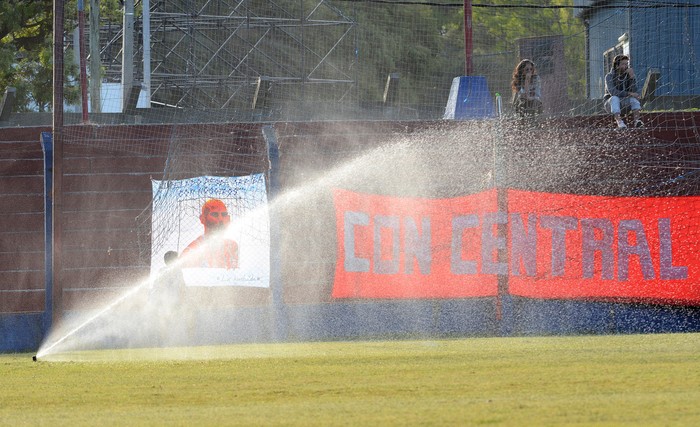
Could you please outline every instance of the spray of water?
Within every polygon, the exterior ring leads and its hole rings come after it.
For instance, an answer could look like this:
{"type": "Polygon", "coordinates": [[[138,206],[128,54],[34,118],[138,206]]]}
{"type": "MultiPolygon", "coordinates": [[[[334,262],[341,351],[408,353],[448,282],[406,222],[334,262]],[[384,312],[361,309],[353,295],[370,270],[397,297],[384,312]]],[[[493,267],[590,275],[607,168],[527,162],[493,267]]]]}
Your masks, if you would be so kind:
{"type": "MultiPolygon", "coordinates": [[[[70,327],[68,331],[62,334],[59,338],[54,341],[48,340],[39,350],[36,356],[37,358],[41,358],[51,353],[54,349],[59,348],[65,342],[73,338],[89,325],[111,312],[113,309],[132,297],[139,292],[146,286],[148,282],[143,283],[135,286],[116,299],[112,301],[95,313],[88,316],[86,319],[82,320],[75,326],[70,327]]],[[[55,332],[52,336],[56,336],[55,332]]]]}
{"type": "MultiPolygon", "coordinates": [[[[497,176],[507,185],[507,171],[512,165],[501,164],[495,160],[499,154],[495,152],[496,142],[501,145],[497,148],[516,151],[520,148],[541,145],[564,144],[561,134],[543,133],[540,137],[524,141],[522,132],[506,129],[495,135],[493,125],[476,122],[462,129],[432,129],[423,134],[397,134],[389,141],[375,148],[352,147],[337,165],[308,170],[302,183],[281,193],[265,207],[285,224],[294,224],[282,230],[288,241],[298,241],[299,229],[312,229],[306,251],[309,257],[328,258],[336,250],[328,236],[323,243],[310,238],[318,228],[334,229],[330,188],[337,187],[369,193],[399,196],[435,198],[474,193],[500,184],[494,181],[497,176]],[[311,206],[317,215],[307,215],[311,206]]],[[[177,298],[154,297],[154,290],[163,278],[163,273],[142,281],[117,297],[99,304],[99,308],[88,313],[76,312],[74,319],[69,316],[52,330],[37,354],[39,358],[55,354],[91,349],[192,345],[204,341],[200,336],[192,338],[192,310],[183,307],[177,298]]],[[[563,176],[552,176],[549,170],[518,167],[522,171],[518,179],[529,187],[544,186],[549,180],[561,180],[563,176]]],[[[569,167],[563,169],[569,179],[577,175],[575,148],[563,153],[561,158],[569,167]]],[[[245,328],[245,325],[232,325],[224,320],[218,319],[207,322],[207,328],[245,328]]],[[[318,269],[317,276],[308,279],[328,280],[327,267],[318,269]]],[[[197,313],[209,312],[206,302],[197,301],[197,313]]],[[[176,268],[187,262],[187,257],[179,257],[176,268]]],[[[204,245],[190,254],[194,256],[208,248],[204,245]]],[[[534,158],[530,167],[542,162],[542,158],[534,158]]],[[[261,215],[255,209],[246,215],[261,215]]],[[[517,156],[515,161],[525,161],[523,156],[517,156]]],[[[208,314],[215,318],[221,311],[208,314]]],[[[230,227],[237,227],[235,220],[230,227]]],[[[559,161],[553,157],[550,162],[559,161]]]]}
{"type": "MultiPolygon", "coordinates": [[[[236,229],[246,222],[246,218],[241,218],[239,223],[233,224],[225,232],[219,233],[184,256],[179,257],[160,271],[137,283],[123,286],[126,290],[116,297],[103,301],[93,301],[91,305],[98,309],[80,311],[76,314],[70,313],[56,325],[52,329],[36,355],[37,358],[44,358],[53,354],[92,349],[146,347],[181,345],[191,345],[194,341],[192,337],[193,306],[183,299],[177,287],[182,279],[182,270],[192,258],[197,257],[233,234],[241,232],[236,229]]],[[[248,212],[248,216],[260,215],[259,210],[248,212]]]]}
{"type": "MultiPolygon", "coordinates": [[[[157,288],[162,281],[167,279],[168,271],[163,271],[134,285],[126,286],[127,290],[111,300],[95,303],[99,308],[85,313],[79,312],[74,319],[69,315],[53,328],[35,356],[40,359],[55,354],[91,349],[180,345],[192,345],[195,340],[185,332],[176,337],[170,336],[182,325],[192,321],[182,316],[192,316],[176,297],[159,294],[157,288]]],[[[350,175],[362,164],[366,164],[370,159],[375,159],[388,149],[380,147],[348,162],[302,186],[290,189],[283,193],[270,204],[248,212],[245,216],[258,216],[262,208],[277,211],[296,203],[302,203],[316,193],[319,188],[327,186],[329,182],[338,181],[338,177],[350,175]]],[[[192,258],[197,257],[221,240],[240,233],[239,228],[247,222],[247,218],[240,218],[230,225],[227,231],[216,236],[186,255],[179,257],[169,269],[181,269],[192,258]]]]}

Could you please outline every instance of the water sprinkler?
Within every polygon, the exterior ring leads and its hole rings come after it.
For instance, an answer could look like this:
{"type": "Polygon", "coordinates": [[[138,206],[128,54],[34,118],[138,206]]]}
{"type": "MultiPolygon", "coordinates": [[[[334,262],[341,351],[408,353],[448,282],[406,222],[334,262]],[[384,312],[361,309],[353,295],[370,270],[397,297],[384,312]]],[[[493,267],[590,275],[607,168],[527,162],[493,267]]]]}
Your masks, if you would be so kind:
{"type": "Polygon", "coordinates": [[[497,113],[499,118],[502,117],[502,98],[500,93],[496,92],[495,94],[497,109],[497,113]]]}
{"type": "Polygon", "coordinates": [[[32,358],[33,361],[36,362],[37,362],[37,357],[35,354],[32,358]]]}

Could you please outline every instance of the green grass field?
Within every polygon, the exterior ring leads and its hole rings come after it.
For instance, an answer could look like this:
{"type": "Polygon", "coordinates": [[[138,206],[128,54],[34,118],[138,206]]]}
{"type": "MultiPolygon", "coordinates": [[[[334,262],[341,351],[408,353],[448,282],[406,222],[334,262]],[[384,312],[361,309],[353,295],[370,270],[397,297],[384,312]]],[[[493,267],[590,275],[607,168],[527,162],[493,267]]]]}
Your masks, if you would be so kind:
{"type": "Polygon", "coordinates": [[[350,425],[667,425],[700,425],[700,334],[665,334],[566,337],[481,338],[450,340],[261,344],[169,349],[112,350],[55,355],[32,362],[32,354],[0,355],[0,425],[293,425],[306,426],[350,425]]]}

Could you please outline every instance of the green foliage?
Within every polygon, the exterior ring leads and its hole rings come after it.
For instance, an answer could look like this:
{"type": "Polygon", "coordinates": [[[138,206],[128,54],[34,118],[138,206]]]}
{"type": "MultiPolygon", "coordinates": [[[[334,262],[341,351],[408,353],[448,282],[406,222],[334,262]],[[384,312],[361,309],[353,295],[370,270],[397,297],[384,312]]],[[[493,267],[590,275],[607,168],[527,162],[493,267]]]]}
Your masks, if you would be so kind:
{"type": "Polygon", "coordinates": [[[463,57],[463,34],[460,30],[461,17],[455,8],[444,8],[425,6],[402,6],[374,3],[357,8],[355,17],[358,33],[360,74],[357,79],[361,83],[360,92],[360,99],[366,102],[380,102],[387,76],[391,72],[400,72],[402,98],[401,103],[419,105],[423,103],[431,104],[430,100],[436,97],[436,90],[440,87],[449,89],[449,81],[439,81],[440,76],[446,76],[450,80],[454,76],[463,74],[463,61],[456,60],[452,54],[459,47],[463,57]],[[454,69],[454,74],[445,72],[454,69]]]}
{"type": "MultiPolygon", "coordinates": [[[[359,84],[357,95],[361,103],[375,104],[381,101],[388,73],[400,73],[401,104],[429,108],[444,104],[452,77],[464,75],[464,16],[462,7],[425,5],[403,5],[367,2],[336,2],[328,1],[356,23],[352,47],[343,47],[345,57],[353,59],[353,63],[343,66],[359,84]]],[[[509,75],[516,61],[517,39],[525,37],[552,35],[564,36],[569,95],[573,98],[580,97],[585,93],[585,65],[583,27],[571,8],[559,9],[473,7],[474,74],[486,75],[494,91],[507,92],[509,75]]],[[[51,32],[52,0],[7,0],[0,3],[0,91],[11,85],[17,89],[19,111],[37,110],[46,112],[51,106],[52,66],[50,58],[52,38],[51,32]]],[[[72,54],[64,57],[66,71],[65,86],[66,101],[73,102],[78,98],[77,73],[72,54]]],[[[118,0],[99,0],[102,21],[121,22],[121,8],[118,0]]],[[[77,25],[76,0],[70,0],[66,2],[65,25],[67,34],[77,25]]],[[[572,5],[574,0],[523,0],[521,4],[542,5],[572,5]]],[[[333,18],[334,12],[320,8],[314,14],[314,19],[333,18]]],[[[300,4],[307,13],[315,8],[316,1],[306,0],[300,4]]],[[[512,0],[492,0],[488,4],[497,5],[513,4],[512,0]]],[[[294,67],[296,59],[282,61],[294,67]]],[[[85,0],[85,7],[89,10],[90,0],[85,0]]]]}
{"type": "MultiPolygon", "coordinates": [[[[517,62],[517,41],[522,38],[541,36],[561,35],[564,39],[564,56],[569,80],[567,86],[570,99],[580,98],[585,95],[585,40],[583,22],[574,16],[574,8],[506,8],[480,7],[473,10],[474,53],[490,59],[482,63],[483,68],[496,69],[500,68],[511,71],[517,62]]],[[[573,6],[573,0],[522,0],[517,4],[540,6],[573,6]]],[[[513,0],[493,0],[488,3],[494,5],[514,4],[513,0]]],[[[508,82],[500,90],[509,93],[508,82]]],[[[482,69],[485,74],[489,71],[482,69]]]]}
{"type": "Polygon", "coordinates": [[[56,355],[51,361],[32,362],[29,354],[0,356],[0,376],[4,381],[0,393],[0,417],[5,425],[272,425],[302,426],[359,425],[696,425],[700,417],[697,401],[700,397],[700,334],[663,334],[561,337],[478,338],[455,340],[263,344],[163,349],[112,350],[56,355]]]}
{"type": "MultiPolygon", "coordinates": [[[[50,111],[53,97],[53,54],[53,0],[3,0],[0,4],[0,94],[8,87],[14,87],[16,91],[15,111],[21,112],[32,111],[50,111]]],[[[77,67],[73,60],[73,56],[67,51],[64,58],[64,94],[66,102],[75,103],[79,98],[79,89],[76,81],[77,67]]],[[[77,24],[77,0],[66,1],[65,12],[65,29],[68,34],[77,24]]],[[[119,0],[100,0],[101,13],[112,18],[120,15],[119,0]]],[[[89,0],[85,0],[85,4],[89,6],[89,0]]]]}
{"type": "Polygon", "coordinates": [[[22,112],[29,108],[28,104],[33,101],[37,103],[36,108],[40,111],[44,111],[47,105],[51,104],[51,66],[45,53],[51,41],[52,18],[52,0],[33,1],[29,0],[10,0],[0,3],[0,92],[4,92],[6,87],[11,86],[16,88],[17,104],[17,109],[22,112]]]}
{"type": "MultiPolygon", "coordinates": [[[[101,19],[113,22],[122,22],[122,8],[120,4],[120,0],[98,0],[100,12],[101,19]]],[[[90,0],[84,0],[86,5],[86,13],[89,12],[89,6],[90,0]]],[[[135,8],[135,14],[138,14],[142,3],[139,2],[138,7],[135,8]]]]}
{"type": "MultiPolygon", "coordinates": [[[[405,105],[444,105],[452,78],[465,74],[464,12],[462,7],[415,5],[401,5],[371,2],[353,6],[354,18],[357,23],[359,47],[359,65],[360,99],[369,103],[380,102],[387,73],[398,72],[401,77],[401,103],[405,105]]],[[[569,81],[567,86],[571,97],[582,97],[585,81],[584,31],[582,22],[573,15],[575,9],[511,8],[487,7],[472,7],[473,74],[486,76],[492,90],[510,94],[510,74],[517,61],[518,40],[527,37],[560,35],[564,38],[565,59],[569,81]]],[[[525,0],[516,4],[540,6],[545,5],[573,6],[573,0],[525,0]]],[[[514,5],[513,0],[492,0],[489,5],[514,5]]]]}

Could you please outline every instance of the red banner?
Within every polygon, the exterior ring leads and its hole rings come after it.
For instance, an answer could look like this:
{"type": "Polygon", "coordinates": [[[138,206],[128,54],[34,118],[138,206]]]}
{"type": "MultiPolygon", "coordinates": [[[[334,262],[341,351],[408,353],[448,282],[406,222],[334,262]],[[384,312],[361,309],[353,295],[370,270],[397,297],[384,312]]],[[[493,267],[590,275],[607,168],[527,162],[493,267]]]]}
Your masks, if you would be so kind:
{"type": "Polygon", "coordinates": [[[700,303],[700,265],[698,241],[700,226],[700,197],[643,198],[563,195],[509,190],[508,195],[509,227],[508,241],[510,266],[509,289],[511,294],[539,298],[607,298],[631,300],[654,300],[684,303],[700,303]]]}
{"type": "Polygon", "coordinates": [[[538,298],[583,298],[652,301],[700,304],[700,258],[698,249],[700,197],[642,198],[564,195],[511,190],[507,192],[507,213],[498,211],[496,189],[477,194],[449,199],[403,198],[362,194],[345,190],[334,190],[337,231],[337,258],[335,280],[332,294],[333,298],[451,298],[496,296],[498,276],[508,276],[508,290],[511,295],[538,298]]]}
{"type": "Polygon", "coordinates": [[[495,275],[483,272],[494,268],[491,261],[481,262],[481,247],[496,247],[495,227],[491,227],[492,233],[482,233],[480,215],[497,212],[496,194],[495,190],[475,195],[449,199],[401,198],[363,194],[342,190],[334,190],[337,230],[337,264],[332,297],[337,298],[450,298],[492,296],[497,295],[497,279],[495,275]]]}

